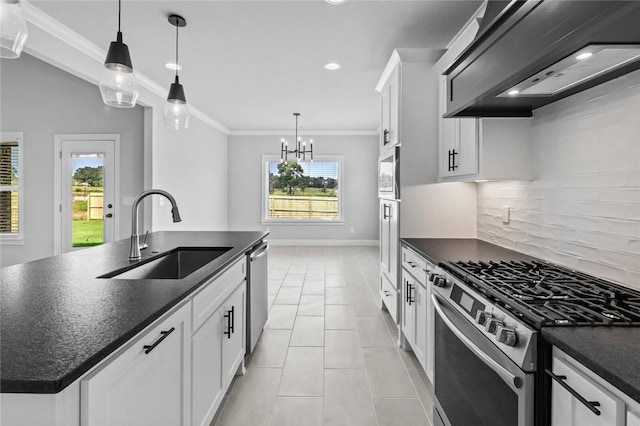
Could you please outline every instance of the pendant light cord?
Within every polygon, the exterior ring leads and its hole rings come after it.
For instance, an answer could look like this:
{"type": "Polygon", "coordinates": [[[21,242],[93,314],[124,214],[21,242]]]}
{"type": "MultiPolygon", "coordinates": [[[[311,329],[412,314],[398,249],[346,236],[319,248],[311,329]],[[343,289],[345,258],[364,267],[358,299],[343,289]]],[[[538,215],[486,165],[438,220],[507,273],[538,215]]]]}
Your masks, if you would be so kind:
{"type": "Polygon", "coordinates": [[[178,58],[178,33],[179,27],[176,23],[176,79],[178,76],[178,71],[179,67],[178,58]]]}
{"type": "Polygon", "coordinates": [[[121,0],[117,0],[119,1],[118,21],[118,31],[120,34],[121,30],[121,0]]]}

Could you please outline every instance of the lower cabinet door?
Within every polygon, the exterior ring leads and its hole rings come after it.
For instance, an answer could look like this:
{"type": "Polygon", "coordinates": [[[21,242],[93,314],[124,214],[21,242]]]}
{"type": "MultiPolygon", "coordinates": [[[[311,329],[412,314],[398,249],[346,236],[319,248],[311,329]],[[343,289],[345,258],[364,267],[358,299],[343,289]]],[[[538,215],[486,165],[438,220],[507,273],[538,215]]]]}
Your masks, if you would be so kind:
{"type": "Polygon", "coordinates": [[[587,401],[599,403],[596,408],[600,411],[599,415],[593,412],[582,402],[554,380],[552,387],[552,426],[622,426],[624,422],[624,403],[619,399],[595,383],[582,373],[559,358],[553,357],[553,373],[587,401]]]}
{"type": "Polygon", "coordinates": [[[246,339],[245,328],[245,320],[246,282],[243,282],[229,297],[222,306],[223,312],[223,323],[221,329],[223,330],[222,343],[222,364],[223,388],[226,389],[233,379],[238,368],[244,359],[246,339]]]}
{"type": "Polygon", "coordinates": [[[193,336],[191,340],[192,364],[191,378],[192,382],[192,424],[198,426],[209,425],[224,396],[224,390],[222,376],[222,348],[223,328],[226,324],[222,307],[209,317],[193,336]]]}
{"type": "Polygon", "coordinates": [[[418,286],[414,280],[403,269],[402,274],[402,303],[401,328],[405,338],[413,350],[415,346],[416,304],[415,290],[418,286]]]}
{"type": "Polygon", "coordinates": [[[112,360],[105,363],[81,381],[81,424],[93,426],[111,425],[115,426],[124,425],[148,426],[167,425],[186,425],[190,423],[190,411],[186,405],[189,399],[188,376],[183,374],[185,360],[190,359],[190,304],[187,304],[138,339],[112,360]]]}
{"type": "Polygon", "coordinates": [[[413,348],[414,352],[422,367],[426,370],[427,337],[427,314],[428,312],[427,307],[428,301],[426,288],[416,282],[414,293],[415,293],[415,315],[416,319],[415,334],[415,344],[413,348]]]}

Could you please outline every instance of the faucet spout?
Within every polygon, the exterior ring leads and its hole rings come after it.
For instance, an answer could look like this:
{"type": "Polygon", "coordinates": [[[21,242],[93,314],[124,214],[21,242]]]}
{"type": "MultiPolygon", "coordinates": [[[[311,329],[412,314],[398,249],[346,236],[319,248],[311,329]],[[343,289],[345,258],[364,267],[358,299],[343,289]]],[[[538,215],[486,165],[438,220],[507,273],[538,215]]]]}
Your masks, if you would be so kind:
{"type": "Polygon", "coordinates": [[[140,252],[141,246],[139,241],[138,222],[139,206],[144,198],[150,195],[155,194],[161,195],[167,198],[170,202],[172,206],[171,211],[173,222],[180,222],[181,218],[177,204],[173,196],[164,190],[156,189],[150,189],[139,194],[134,201],[132,207],[132,228],[130,249],[128,258],[131,260],[138,260],[142,257],[140,252]]]}

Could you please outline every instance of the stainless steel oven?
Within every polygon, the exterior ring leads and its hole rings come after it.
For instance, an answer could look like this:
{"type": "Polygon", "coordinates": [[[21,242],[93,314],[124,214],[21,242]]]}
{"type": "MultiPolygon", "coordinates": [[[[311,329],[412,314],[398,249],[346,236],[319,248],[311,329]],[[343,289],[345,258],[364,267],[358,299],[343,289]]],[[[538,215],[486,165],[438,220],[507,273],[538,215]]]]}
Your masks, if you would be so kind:
{"type": "Polygon", "coordinates": [[[378,171],[378,189],[380,198],[400,200],[400,146],[395,146],[379,156],[378,171]]]}
{"type": "Polygon", "coordinates": [[[434,424],[444,426],[534,426],[535,381],[537,332],[526,326],[471,288],[457,281],[443,271],[439,271],[434,280],[432,300],[435,312],[434,424]]]}

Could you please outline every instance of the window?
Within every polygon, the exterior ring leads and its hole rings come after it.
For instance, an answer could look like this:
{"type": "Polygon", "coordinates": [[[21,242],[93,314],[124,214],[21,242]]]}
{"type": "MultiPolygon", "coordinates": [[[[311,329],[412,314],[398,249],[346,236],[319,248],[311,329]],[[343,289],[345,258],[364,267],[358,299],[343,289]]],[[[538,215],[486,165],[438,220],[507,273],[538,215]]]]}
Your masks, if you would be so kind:
{"type": "Polygon", "coordinates": [[[14,242],[21,243],[23,240],[23,191],[22,180],[23,172],[22,161],[23,157],[22,150],[22,133],[11,133],[1,132],[0,149],[0,240],[4,243],[14,242]]]}
{"type": "Polygon", "coordinates": [[[263,215],[263,223],[343,223],[343,213],[341,196],[343,188],[343,160],[341,156],[316,156],[315,161],[299,162],[291,161],[282,163],[278,157],[263,157],[263,186],[264,190],[263,215]]]}

